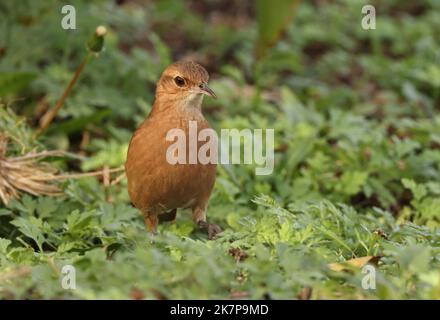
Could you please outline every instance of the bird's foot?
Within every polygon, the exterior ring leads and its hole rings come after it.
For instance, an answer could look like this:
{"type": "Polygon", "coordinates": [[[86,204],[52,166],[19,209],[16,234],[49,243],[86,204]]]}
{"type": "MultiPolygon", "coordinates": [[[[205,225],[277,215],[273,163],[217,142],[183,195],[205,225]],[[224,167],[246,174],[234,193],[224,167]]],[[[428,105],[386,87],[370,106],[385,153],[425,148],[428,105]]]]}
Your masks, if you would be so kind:
{"type": "Polygon", "coordinates": [[[218,225],[206,222],[207,221],[199,221],[198,223],[199,227],[204,228],[202,229],[207,229],[208,235],[208,239],[211,240],[215,239],[218,234],[222,232],[222,230],[218,225]]]}
{"type": "Polygon", "coordinates": [[[158,231],[153,231],[155,232],[148,232],[148,238],[149,242],[151,245],[155,244],[156,237],[158,233],[156,232],[158,231]]]}
{"type": "Polygon", "coordinates": [[[223,231],[218,225],[214,224],[209,224],[208,229],[208,239],[211,240],[216,238],[218,234],[222,232],[223,231]]]}

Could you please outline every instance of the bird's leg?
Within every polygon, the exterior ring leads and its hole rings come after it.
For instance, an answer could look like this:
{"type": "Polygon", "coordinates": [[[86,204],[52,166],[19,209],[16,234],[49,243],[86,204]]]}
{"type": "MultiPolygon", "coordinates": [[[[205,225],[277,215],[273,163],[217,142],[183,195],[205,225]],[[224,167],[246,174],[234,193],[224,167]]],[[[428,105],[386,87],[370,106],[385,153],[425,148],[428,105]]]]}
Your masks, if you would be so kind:
{"type": "Polygon", "coordinates": [[[144,216],[144,220],[147,228],[150,233],[155,234],[157,233],[158,218],[156,214],[149,214],[144,216]]]}
{"type": "Polygon", "coordinates": [[[199,206],[192,208],[192,218],[195,223],[201,226],[203,225],[201,224],[207,224],[206,220],[206,209],[199,206]]]}
{"type": "Polygon", "coordinates": [[[222,230],[218,225],[210,223],[207,222],[206,215],[206,209],[201,207],[195,207],[192,214],[193,220],[198,226],[202,228],[207,230],[208,234],[208,239],[210,240],[214,239],[217,235],[218,234],[222,232],[222,230]]]}

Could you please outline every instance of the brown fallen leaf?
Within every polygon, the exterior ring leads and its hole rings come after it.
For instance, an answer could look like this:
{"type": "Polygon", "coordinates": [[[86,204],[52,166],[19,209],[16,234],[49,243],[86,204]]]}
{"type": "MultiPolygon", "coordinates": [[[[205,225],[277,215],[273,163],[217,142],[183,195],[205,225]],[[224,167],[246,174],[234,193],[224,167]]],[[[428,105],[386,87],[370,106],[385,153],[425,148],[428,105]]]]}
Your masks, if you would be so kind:
{"type": "Polygon", "coordinates": [[[361,257],[348,260],[344,262],[338,263],[331,263],[327,265],[330,269],[330,270],[339,272],[340,271],[348,270],[352,267],[359,268],[361,268],[370,262],[373,263],[377,263],[381,256],[364,256],[366,257],[361,257]]]}
{"type": "Polygon", "coordinates": [[[143,300],[145,299],[145,295],[143,291],[135,287],[136,288],[133,288],[130,294],[131,298],[134,300],[143,300]]]}
{"type": "Polygon", "coordinates": [[[158,289],[152,288],[151,287],[150,291],[154,296],[157,300],[168,300],[168,297],[160,291],[158,289]]]}
{"type": "Polygon", "coordinates": [[[312,288],[310,287],[305,287],[301,289],[297,295],[297,299],[300,300],[310,300],[311,298],[312,292],[312,288]]]}
{"type": "Polygon", "coordinates": [[[229,254],[231,254],[234,258],[236,262],[240,262],[245,260],[248,256],[248,254],[244,251],[238,248],[230,248],[229,250],[229,254]]]}

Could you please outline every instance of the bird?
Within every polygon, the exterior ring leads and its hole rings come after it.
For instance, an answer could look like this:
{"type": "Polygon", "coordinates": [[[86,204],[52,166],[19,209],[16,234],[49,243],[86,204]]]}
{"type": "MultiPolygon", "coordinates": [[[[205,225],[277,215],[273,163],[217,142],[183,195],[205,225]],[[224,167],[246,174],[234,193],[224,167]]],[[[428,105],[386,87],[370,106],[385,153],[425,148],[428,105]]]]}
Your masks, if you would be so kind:
{"type": "MultiPolygon", "coordinates": [[[[188,140],[189,125],[190,121],[196,122],[198,132],[204,129],[211,128],[208,122],[202,114],[202,103],[204,95],[217,99],[216,94],[208,86],[209,75],[205,68],[193,61],[178,61],[168,66],[163,72],[156,86],[155,99],[150,113],[134,133],[129,144],[125,165],[125,169],[128,182],[128,191],[131,202],[143,215],[146,227],[153,234],[157,233],[158,223],[164,221],[175,221],[178,208],[191,209],[193,221],[201,228],[205,229],[208,234],[208,239],[214,239],[222,230],[219,226],[208,222],[206,214],[209,199],[216,180],[216,163],[203,164],[199,163],[193,164],[171,164],[167,161],[166,154],[169,147],[173,142],[166,139],[168,131],[175,129],[180,129],[184,131],[188,140]]],[[[201,147],[201,143],[197,141],[197,148],[201,147]]],[[[187,147],[186,153],[190,152],[187,147]]]]}

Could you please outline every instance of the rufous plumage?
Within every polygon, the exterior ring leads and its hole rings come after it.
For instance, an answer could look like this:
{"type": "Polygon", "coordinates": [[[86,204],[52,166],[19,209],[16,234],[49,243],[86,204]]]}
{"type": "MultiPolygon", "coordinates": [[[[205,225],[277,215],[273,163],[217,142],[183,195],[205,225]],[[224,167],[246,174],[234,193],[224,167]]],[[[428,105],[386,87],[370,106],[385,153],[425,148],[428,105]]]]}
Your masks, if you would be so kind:
{"type": "MultiPolygon", "coordinates": [[[[128,190],[131,201],[143,214],[147,227],[151,232],[156,233],[158,221],[171,221],[175,219],[177,208],[191,208],[194,222],[200,226],[207,229],[209,238],[213,238],[221,230],[218,226],[207,222],[206,213],[208,203],[216,178],[216,163],[203,164],[199,163],[193,164],[170,164],[166,158],[166,153],[172,141],[167,141],[166,137],[168,132],[173,129],[181,129],[189,140],[189,121],[196,121],[198,131],[211,127],[203,115],[201,105],[205,95],[216,98],[215,94],[207,85],[209,78],[208,72],[199,64],[189,61],[175,62],[164,71],[157,84],[155,101],[149,115],[135,132],[129,146],[125,167],[128,180],[128,190]]],[[[200,148],[201,143],[197,141],[197,147],[200,148]]]]}

